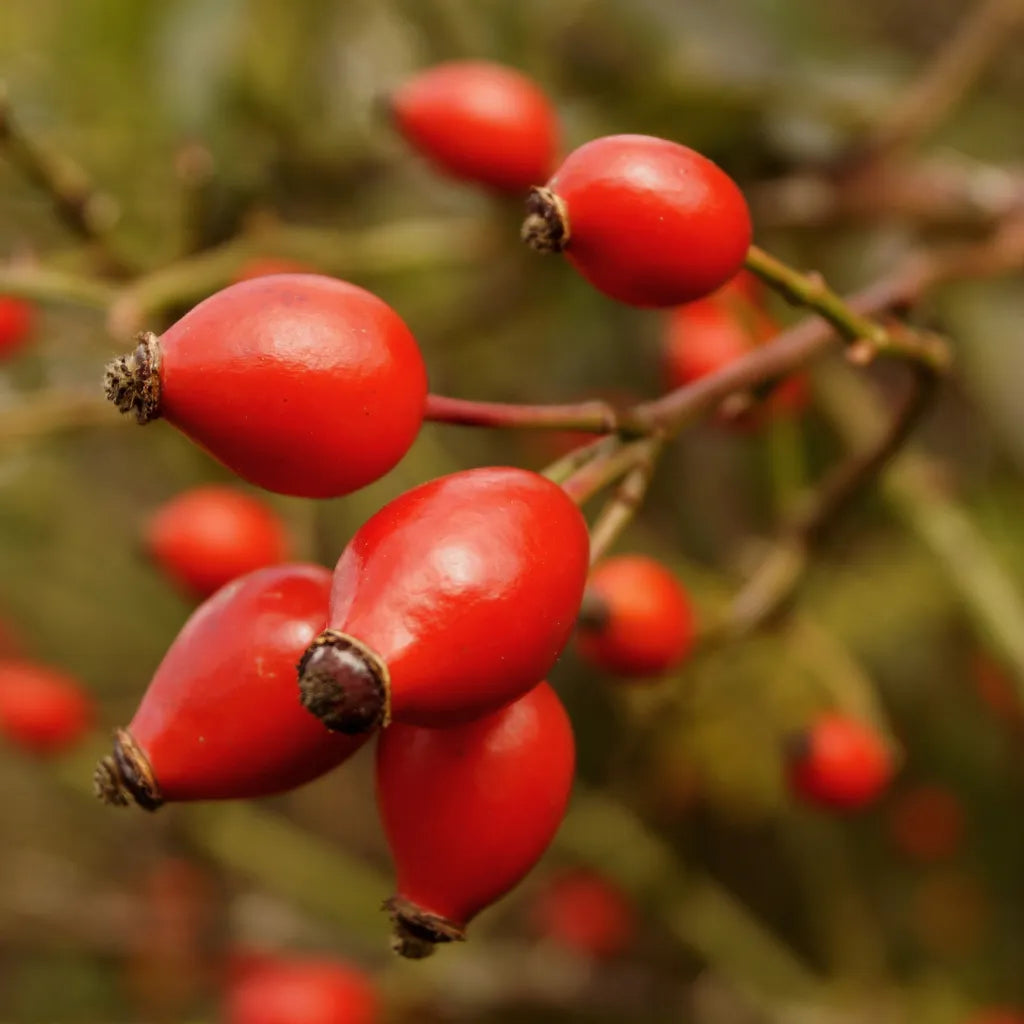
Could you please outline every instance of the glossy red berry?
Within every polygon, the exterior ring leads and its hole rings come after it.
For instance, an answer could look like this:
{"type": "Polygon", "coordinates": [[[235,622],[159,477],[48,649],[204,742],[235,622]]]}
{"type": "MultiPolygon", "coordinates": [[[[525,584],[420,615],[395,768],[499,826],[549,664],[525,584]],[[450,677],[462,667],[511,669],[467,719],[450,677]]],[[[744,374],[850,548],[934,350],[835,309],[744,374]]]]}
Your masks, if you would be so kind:
{"type": "Polygon", "coordinates": [[[561,488],[537,473],[515,468],[481,468],[444,476],[403,494],[364,523],[342,554],[334,573],[328,629],[310,648],[299,667],[302,702],[330,728],[346,732],[365,732],[388,720],[436,727],[490,712],[522,695],[549,671],[570,637],[588,569],[589,535],[581,513],[561,488]]]}
{"type": "Polygon", "coordinates": [[[124,412],[133,412],[141,424],[161,415],[244,479],[275,492],[308,497],[329,497],[349,493],[379,478],[401,459],[419,431],[425,404],[426,374],[417,343],[399,316],[386,303],[359,287],[330,278],[306,273],[261,277],[229,286],[201,303],[159,337],[145,333],[134,353],[113,361],[107,368],[107,396],[124,412]]]}
{"type": "Polygon", "coordinates": [[[729,280],[741,268],[751,240],[752,229],[748,207],[739,187],[716,164],[689,148],[667,140],[639,135],[618,135],[596,139],[576,149],[565,160],[543,188],[533,190],[528,205],[529,216],[523,226],[523,240],[541,252],[561,251],[592,285],[610,297],[634,306],[651,307],[673,306],[708,295],[729,280]]]}
{"type": "Polygon", "coordinates": [[[548,179],[557,155],[559,127],[556,113],[548,97],[531,79],[513,68],[485,61],[450,61],[422,71],[394,91],[390,98],[390,108],[399,131],[413,147],[445,173],[501,191],[521,192],[548,179]]]}
{"type": "Polygon", "coordinates": [[[533,928],[543,937],[585,956],[600,958],[616,956],[625,951],[633,940],[635,929],[635,918],[632,903],[622,890],[604,875],[588,870],[581,869],[554,877],[536,896],[531,911],[533,928]]]}
{"type": "Polygon", "coordinates": [[[642,555],[624,555],[605,560],[595,567],[588,582],[581,611],[576,643],[580,656],[589,663],[605,671],[621,675],[639,677],[659,675],[677,666],[692,649],[695,633],[695,620],[691,602],[677,579],[656,560],[642,555]]]}
{"type": "Polygon", "coordinates": [[[91,727],[94,715],[93,702],[77,679],[63,671],[27,660],[0,660],[0,735],[27,752],[42,756],[57,755],[73,747],[91,727]]]}
{"type": "Polygon", "coordinates": [[[257,569],[282,562],[288,557],[288,537],[283,521],[265,502],[233,488],[217,486],[196,487],[179,495],[160,507],[148,522],[145,531],[145,546],[157,564],[176,584],[193,596],[206,597],[233,579],[257,569]]]}
{"type": "Polygon", "coordinates": [[[162,660],[128,728],[117,731],[114,754],[101,762],[96,773],[97,795],[107,803],[125,805],[131,800],[152,811],[165,802],[254,797],[285,791],[312,780],[345,760],[360,746],[360,740],[328,732],[302,709],[295,697],[295,666],[301,653],[325,623],[331,573],[319,566],[290,564],[258,570],[222,588],[193,613],[162,660]]]}
{"type": "Polygon", "coordinates": [[[872,802],[888,785],[894,773],[892,754],[881,736],[869,725],[841,713],[826,713],[819,716],[806,731],[794,739],[789,751],[789,778],[793,791],[803,800],[820,806],[842,810],[853,810],[872,802]]]}
{"type": "Polygon", "coordinates": [[[231,982],[226,992],[223,1019],[226,1024],[374,1024],[381,1019],[380,999],[372,979],[359,967],[338,961],[312,957],[266,958],[231,982]]]}
{"type": "Polygon", "coordinates": [[[29,341],[35,324],[35,309],[29,302],[16,297],[0,295],[0,360],[15,354],[29,341]]]}
{"type": "MultiPolygon", "coordinates": [[[[739,359],[780,332],[779,326],[761,307],[748,297],[753,293],[748,281],[757,280],[744,273],[712,295],[675,308],[667,316],[663,338],[665,377],[669,388],[681,387],[720,370],[739,359]]],[[[807,383],[803,375],[794,375],[781,382],[771,382],[762,397],[768,398],[767,410],[779,414],[800,412],[807,404],[807,383]]]]}
{"type": "Polygon", "coordinates": [[[477,913],[514,887],[530,871],[552,839],[564,814],[571,788],[574,765],[574,745],[570,722],[555,692],[544,682],[513,703],[473,722],[437,730],[394,724],[381,734],[377,754],[377,800],[397,874],[396,895],[388,904],[395,924],[395,950],[403,955],[416,958],[429,955],[436,943],[463,939],[465,927],[477,913]]]}
{"type": "Polygon", "coordinates": [[[962,803],[952,791],[938,784],[921,784],[905,790],[894,797],[888,812],[889,833],[894,845],[908,859],[917,862],[935,862],[954,856],[960,848],[964,837],[966,822],[962,803]]]}

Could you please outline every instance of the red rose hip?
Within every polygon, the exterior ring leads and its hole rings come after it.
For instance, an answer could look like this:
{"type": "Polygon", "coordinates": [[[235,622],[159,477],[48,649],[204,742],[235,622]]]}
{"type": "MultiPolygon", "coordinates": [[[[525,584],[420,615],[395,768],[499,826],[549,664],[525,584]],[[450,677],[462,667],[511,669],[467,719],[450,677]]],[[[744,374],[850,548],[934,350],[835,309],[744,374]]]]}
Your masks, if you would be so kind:
{"type": "Polygon", "coordinates": [[[380,1000],[371,978],[356,966],[325,958],[305,957],[266,957],[231,983],[226,991],[223,1018],[225,1024],[375,1024],[380,1018],[380,1000]]]}
{"type": "Polygon", "coordinates": [[[418,958],[429,955],[437,943],[463,939],[465,926],[480,911],[514,887],[528,873],[550,843],[564,815],[571,789],[574,766],[574,745],[570,722],[557,696],[547,683],[542,683],[512,704],[475,721],[439,730],[395,724],[381,734],[377,752],[377,797],[383,825],[396,867],[396,896],[387,903],[395,925],[394,948],[403,956],[418,958]]]}
{"type": "Polygon", "coordinates": [[[308,497],[330,497],[349,493],[379,478],[400,460],[414,440],[423,418],[427,377],[417,343],[399,316],[377,296],[346,282],[311,274],[285,274],[257,278],[232,285],[202,302],[160,336],[142,334],[136,352],[113,361],[107,368],[106,393],[122,412],[133,412],[140,424],[162,416],[241,477],[273,492],[308,497]]]}
{"type": "Polygon", "coordinates": [[[558,141],[558,120],[550,100],[532,80],[513,68],[485,61],[451,61],[422,71],[394,91],[388,101],[400,134],[425,157],[448,174],[501,191],[521,192],[548,179],[554,165],[558,141]]]}
{"type": "Polygon", "coordinates": [[[13,356],[24,347],[31,337],[35,322],[35,309],[30,303],[17,297],[0,295],[0,360],[13,356]]]}
{"type": "Polygon", "coordinates": [[[569,639],[581,599],[588,566],[589,538],[582,514],[561,488],[537,473],[515,468],[483,468],[454,473],[417,487],[388,504],[362,526],[341,555],[334,574],[328,628],[304,655],[300,667],[301,701],[331,729],[362,733],[389,721],[437,727],[491,712],[525,693],[549,671],[569,639]]]}
{"type": "Polygon", "coordinates": [[[265,502],[230,487],[208,486],[194,488],[179,495],[160,507],[148,522],[145,532],[145,546],[159,567],[180,587],[192,596],[205,597],[237,577],[257,569],[283,562],[288,554],[288,538],[284,523],[265,502]]]}
{"type": "Polygon", "coordinates": [[[615,135],[592,140],[570,153],[544,187],[532,190],[522,234],[525,242],[541,252],[561,252],[593,286],[612,298],[634,306],[651,307],[673,306],[709,295],[740,270],[751,241],[752,231],[749,210],[740,189],[722,169],[696,151],[668,140],[640,135],[615,135]]]}
{"type": "Polygon", "coordinates": [[[114,754],[100,762],[95,777],[97,795],[106,803],[126,806],[130,800],[151,811],[166,802],[254,797],[282,792],[312,780],[347,759],[361,745],[358,739],[329,733],[303,710],[295,698],[295,665],[301,653],[325,623],[331,574],[320,566],[291,564],[258,570],[229,584],[202,604],[187,621],[158,668],[129,727],[116,733],[114,754]]]}
{"type": "Polygon", "coordinates": [[[94,712],[92,700],[76,678],[55,668],[25,660],[0,660],[0,734],[25,751],[39,756],[53,756],[73,747],[92,725],[94,712]]]}
{"type": "Polygon", "coordinates": [[[692,649],[695,631],[694,615],[690,601],[677,579],[656,560],[640,555],[624,555],[605,560],[595,567],[588,582],[581,611],[576,643],[579,654],[585,661],[608,672],[635,677],[656,676],[678,665],[692,649]]]}
{"type": "Polygon", "coordinates": [[[532,907],[532,922],[536,931],[545,938],[585,956],[598,958],[611,957],[621,954],[631,943],[635,930],[635,916],[631,902],[618,886],[599,873],[582,869],[556,876],[537,896],[532,907]]]}
{"type": "Polygon", "coordinates": [[[804,732],[793,738],[789,746],[788,770],[791,787],[798,797],[818,806],[842,810],[854,810],[870,803],[887,787],[894,773],[893,758],[883,738],[869,725],[843,714],[831,712],[820,715],[804,732]]]}

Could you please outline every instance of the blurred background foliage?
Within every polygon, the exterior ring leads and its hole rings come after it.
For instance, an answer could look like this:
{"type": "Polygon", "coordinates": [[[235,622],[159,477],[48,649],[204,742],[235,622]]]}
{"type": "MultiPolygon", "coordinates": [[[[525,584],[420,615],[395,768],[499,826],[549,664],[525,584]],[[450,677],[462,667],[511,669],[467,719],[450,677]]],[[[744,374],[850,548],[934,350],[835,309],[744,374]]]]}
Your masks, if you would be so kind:
{"type": "MultiPolygon", "coordinates": [[[[1022,724],[1013,675],[986,651],[985,616],[969,600],[971,559],[948,560],[927,533],[928,511],[952,500],[1015,594],[1024,568],[1022,409],[1024,293],[1019,276],[945,287],[916,314],[951,335],[959,366],[918,438],[933,458],[908,486],[897,466],[887,484],[859,504],[817,554],[795,611],[776,628],[705,651],[658,687],[619,687],[565,656],[554,677],[578,729],[581,783],[574,810],[547,860],[520,889],[473,925],[470,942],[424,963],[393,964],[377,903],[389,893],[388,865],[373,805],[368,756],[292,795],[249,806],[166,807],[156,817],[105,810],[88,798],[89,766],[110,728],[128,720],[153,669],[191,609],[139,554],[139,528],[154,507],[187,486],[231,476],[165,425],[135,431],[111,413],[80,429],[20,430],[22,404],[45,390],[94,392],[105,360],[122,348],[98,313],[69,303],[46,304],[33,349],[0,370],[0,607],[33,655],[80,675],[100,702],[102,732],[86,753],[50,769],[0,746],[0,1021],[213,1021],[224,950],[254,947],[333,950],[375,971],[394,1021],[962,1021],[979,1005],[1024,1003],[1024,858],[1022,724]],[[900,744],[904,766],[889,795],[856,818],[834,818],[793,805],[783,786],[780,744],[817,709],[836,705],[873,717],[900,744]],[[536,943],[525,907],[551,870],[580,862],[601,868],[630,892],[640,918],[634,945],[600,968],[536,943]],[[944,787],[963,813],[963,837],[938,862],[906,855],[892,831],[901,793],[919,783],[944,787]]],[[[401,312],[423,345],[435,392],[502,401],[566,401],[597,394],[657,395],[662,314],[621,308],[590,289],[563,261],[538,259],[515,240],[521,208],[441,179],[392,134],[374,101],[413,70],[447,58],[477,56],[509,62],[537,78],[558,103],[568,148],[601,133],[663,134],[703,151],[737,177],[754,201],[759,243],[849,291],[883,274],[915,245],[978,234],[978,225],[901,215],[897,208],[801,220],[764,186],[831,168],[889,108],[974,5],[963,0],[691,0],[305,0],[291,5],[273,0],[5,0],[0,6],[0,71],[24,131],[79,163],[122,211],[109,242],[124,264],[148,271],[240,235],[253,255],[278,221],[315,229],[302,246],[310,261],[374,290],[401,312]],[[394,223],[415,228],[374,242],[371,232],[394,223]]],[[[678,571],[707,618],[722,604],[796,493],[847,447],[827,411],[847,370],[827,360],[816,376],[823,402],[804,417],[750,433],[697,424],[667,453],[643,510],[617,547],[654,553],[678,571]]],[[[544,437],[427,425],[412,452],[390,476],[354,496],[319,504],[268,496],[289,521],[298,553],[329,564],[364,517],[410,485],[455,468],[499,462],[540,468],[558,454],[544,437]]],[[[1024,67],[1017,36],[927,142],[927,151],[961,169],[1023,162],[1024,67]]],[[[0,155],[0,252],[85,274],[96,260],[54,217],[48,199],[0,155]]]]}

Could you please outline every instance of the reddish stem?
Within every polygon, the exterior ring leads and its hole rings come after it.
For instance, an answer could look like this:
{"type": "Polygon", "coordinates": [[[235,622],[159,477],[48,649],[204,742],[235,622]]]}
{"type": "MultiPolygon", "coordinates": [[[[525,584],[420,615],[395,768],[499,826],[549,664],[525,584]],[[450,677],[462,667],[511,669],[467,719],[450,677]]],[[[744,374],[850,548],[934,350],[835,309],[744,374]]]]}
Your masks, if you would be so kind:
{"type": "Polygon", "coordinates": [[[429,394],[426,403],[425,420],[451,424],[495,428],[554,429],[594,433],[613,433],[623,428],[620,415],[609,403],[599,400],[590,400],[577,403],[546,405],[526,405],[476,401],[429,394]]]}

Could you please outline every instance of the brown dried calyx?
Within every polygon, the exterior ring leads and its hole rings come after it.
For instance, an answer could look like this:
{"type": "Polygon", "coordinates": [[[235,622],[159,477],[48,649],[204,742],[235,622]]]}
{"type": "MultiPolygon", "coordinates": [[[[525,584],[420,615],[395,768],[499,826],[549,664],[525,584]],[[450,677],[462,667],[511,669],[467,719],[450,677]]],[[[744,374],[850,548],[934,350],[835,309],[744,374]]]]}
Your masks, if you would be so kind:
{"type": "Polygon", "coordinates": [[[396,896],[384,902],[383,908],[389,912],[393,923],[392,948],[397,954],[410,959],[422,959],[432,955],[438,944],[465,940],[465,934],[462,928],[444,917],[428,912],[403,897],[396,896]]]}
{"type": "Polygon", "coordinates": [[[528,214],[521,227],[521,240],[535,250],[542,253],[560,253],[567,247],[570,240],[570,227],[568,213],[565,202],[550,189],[539,187],[531,188],[526,204],[528,214]]]}
{"type": "Polygon", "coordinates": [[[128,806],[132,801],[145,810],[156,811],[164,802],[148,759],[127,730],[120,729],[115,732],[114,750],[112,755],[104,758],[98,763],[93,776],[95,795],[104,803],[113,806],[128,806]]]}
{"type": "Polygon", "coordinates": [[[388,724],[390,720],[390,679],[386,664],[377,654],[357,639],[339,631],[327,629],[317,637],[303,655],[298,665],[300,696],[302,705],[323,722],[328,729],[350,735],[358,735],[388,724]]]}
{"type": "Polygon", "coordinates": [[[115,358],[106,367],[104,384],[106,396],[123,414],[133,413],[139,425],[145,424],[160,416],[160,345],[157,336],[151,332],[143,332],[136,336],[138,344],[135,350],[127,355],[115,358]]]}
{"type": "Polygon", "coordinates": [[[577,626],[580,631],[591,633],[600,633],[608,627],[611,617],[611,610],[605,597],[592,588],[587,588],[584,592],[577,618],[577,626]]]}

